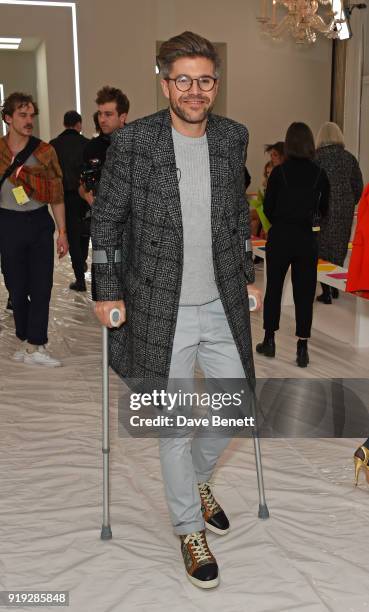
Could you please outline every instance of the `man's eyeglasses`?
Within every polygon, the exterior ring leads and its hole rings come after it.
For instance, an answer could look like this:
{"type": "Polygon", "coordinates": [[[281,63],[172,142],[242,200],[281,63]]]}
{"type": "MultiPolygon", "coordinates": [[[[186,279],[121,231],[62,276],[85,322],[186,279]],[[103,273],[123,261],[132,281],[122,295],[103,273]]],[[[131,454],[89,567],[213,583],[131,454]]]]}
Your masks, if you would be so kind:
{"type": "Polygon", "coordinates": [[[204,76],[197,78],[192,78],[186,75],[180,75],[175,78],[167,78],[166,81],[173,81],[176,87],[179,91],[184,92],[189,91],[192,87],[194,81],[197,81],[199,87],[201,91],[207,92],[211,91],[214,87],[217,80],[215,77],[208,76],[204,76]]]}

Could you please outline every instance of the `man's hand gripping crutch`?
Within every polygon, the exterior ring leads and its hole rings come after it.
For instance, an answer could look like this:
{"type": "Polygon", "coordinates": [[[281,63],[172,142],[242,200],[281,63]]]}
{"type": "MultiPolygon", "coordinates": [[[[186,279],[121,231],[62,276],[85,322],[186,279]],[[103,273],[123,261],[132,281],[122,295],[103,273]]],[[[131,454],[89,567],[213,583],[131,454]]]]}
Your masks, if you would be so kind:
{"type": "Polygon", "coordinates": [[[95,303],[95,313],[98,319],[103,326],[111,328],[120,326],[122,324],[126,321],[126,311],[124,302],[122,300],[118,301],[100,301],[95,303]]]}

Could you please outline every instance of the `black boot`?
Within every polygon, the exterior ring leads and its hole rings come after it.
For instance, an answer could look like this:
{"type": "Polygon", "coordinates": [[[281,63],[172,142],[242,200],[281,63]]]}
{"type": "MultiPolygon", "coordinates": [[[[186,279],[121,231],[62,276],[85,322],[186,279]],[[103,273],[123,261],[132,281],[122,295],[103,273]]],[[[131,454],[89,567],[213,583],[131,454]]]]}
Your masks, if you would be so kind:
{"type": "Polygon", "coordinates": [[[316,300],[325,304],[331,304],[332,302],[331,291],[330,286],[323,283],[321,283],[321,285],[323,292],[321,295],[317,296],[316,300]]]}
{"type": "Polygon", "coordinates": [[[275,343],[274,336],[274,332],[266,332],[265,335],[263,342],[256,345],[256,350],[258,353],[268,357],[275,357],[276,348],[275,343]]]}
{"type": "Polygon", "coordinates": [[[297,343],[297,348],[296,361],[298,366],[301,367],[307,367],[307,366],[309,362],[309,356],[307,348],[307,340],[303,340],[299,339],[297,343]]]}
{"type": "Polygon", "coordinates": [[[86,285],[84,280],[76,280],[76,281],[70,284],[69,287],[72,290],[80,292],[85,292],[86,290],[86,285]]]}
{"type": "Polygon", "coordinates": [[[339,290],[335,287],[331,287],[331,297],[334,299],[338,299],[339,297],[339,290]]]}

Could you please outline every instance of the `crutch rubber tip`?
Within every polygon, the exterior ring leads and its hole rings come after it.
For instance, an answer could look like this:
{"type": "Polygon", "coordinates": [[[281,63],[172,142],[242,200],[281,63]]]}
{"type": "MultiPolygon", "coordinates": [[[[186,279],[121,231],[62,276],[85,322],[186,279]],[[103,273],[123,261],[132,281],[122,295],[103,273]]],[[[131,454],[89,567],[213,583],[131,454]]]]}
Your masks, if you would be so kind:
{"type": "Polygon", "coordinates": [[[112,533],[110,525],[108,526],[104,526],[103,524],[101,531],[101,539],[104,540],[108,540],[112,539],[112,533]]]}
{"type": "Polygon", "coordinates": [[[258,518],[265,520],[269,518],[270,516],[268,508],[266,504],[263,505],[259,504],[258,518]]]}

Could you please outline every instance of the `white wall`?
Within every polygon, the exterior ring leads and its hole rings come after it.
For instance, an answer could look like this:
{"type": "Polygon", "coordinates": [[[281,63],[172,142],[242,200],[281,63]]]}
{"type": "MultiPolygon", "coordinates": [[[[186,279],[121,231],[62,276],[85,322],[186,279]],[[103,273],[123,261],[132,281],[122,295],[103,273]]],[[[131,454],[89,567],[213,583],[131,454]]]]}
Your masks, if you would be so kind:
{"type": "MultiPolygon", "coordinates": [[[[66,8],[0,5],[0,36],[28,38],[37,38],[44,42],[47,56],[47,79],[49,86],[49,109],[51,129],[45,125],[45,115],[40,121],[40,125],[44,124],[43,129],[40,134],[46,141],[51,133],[53,135],[62,130],[62,118],[65,111],[75,106],[71,17],[71,10],[66,8]]],[[[23,72],[25,85],[27,82],[26,68],[23,72]]],[[[35,79],[34,86],[37,94],[37,80],[35,79]]]]}
{"type": "Polygon", "coordinates": [[[365,184],[369,182],[369,132],[368,128],[369,110],[369,8],[365,11],[361,11],[356,17],[358,21],[362,26],[361,30],[363,38],[362,44],[363,56],[362,74],[359,107],[357,114],[359,118],[359,160],[364,179],[365,184]]]}
{"type": "Polygon", "coordinates": [[[50,130],[50,110],[48,90],[47,63],[46,45],[43,41],[38,47],[35,53],[36,57],[37,83],[37,98],[39,109],[39,118],[40,132],[44,140],[48,141],[51,139],[50,130]]]}
{"type": "Polygon", "coordinates": [[[348,42],[346,65],[345,96],[344,132],[346,148],[358,158],[365,183],[369,182],[369,132],[368,128],[369,106],[369,9],[364,10],[354,10],[351,19],[351,27],[354,35],[348,42]]]}
{"type": "Polygon", "coordinates": [[[258,0],[233,0],[223,2],[188,0],[184,3],[176,0],[156,0],[158,16],[156,25],[159,39],[164,39],[185,29],[192,29],[215,41],[227,43],[227,107],[229,116],[246,124],[250,132],[248,167],[253,179],[252,189],[260,185],[264,161],[263,144],[283,140],[287,128],[292,121],[299,120],[307,122],[315,133],[322,122],[329,119],[331,71],[331,42],[321,38],[312,48],[302,49],[290,41],[275,42],[260,34],[256,20],[260,4],[258,0]]]}
{"type": "MultiPolygon", "coordinates": [[[[4,86],[4,92],[6,96],[15,91],[19,91],[29,93],[37,100],[36,68],[35,54],[32,52],[20,52],[0,50],[0,81],[4,86]]],[[[36,119],[35,126],[35,135],[38,135],[38,123],[36,119]]],[[[2,129],[0,126],[0,136],[2,136],[2,129]]]]}
{"type": "MultiPolygon", "coordinates": [[[[122,88],[131,100],[130,120],[154,112],[157,104],[155,74],[156,41],[165,39],[187,29],[198,32],[214,41],[227,44],[227,78],[226,87],[228,116],[245,123],[250,131],[250,142],[248,166],[253,178],[252,188],[259,186],[264,160],[263,145],[283,138],[288,125],[295,120],[307,121],[315,133],[322,122],[329,118],[330,97],[331,43],[322,37],[312,48],[302,49],[290,41],[277,43],[261,36],[256,20],[259,4],[257,0],[170,0],[77,0],[77,10],[81,79],[81,100],[86,134],[91,134],[93,130],[91,117],[95,109],[94,101],[97,89],[106,83],[122,88]]],[[[46,41],[48,88],[49,92],[51,136],[60,131],[63,112],[75,106],[70,10],[61,8],[9,7],[0,4],[0,19],[2,35],[37,36],[46,41]]]]}

